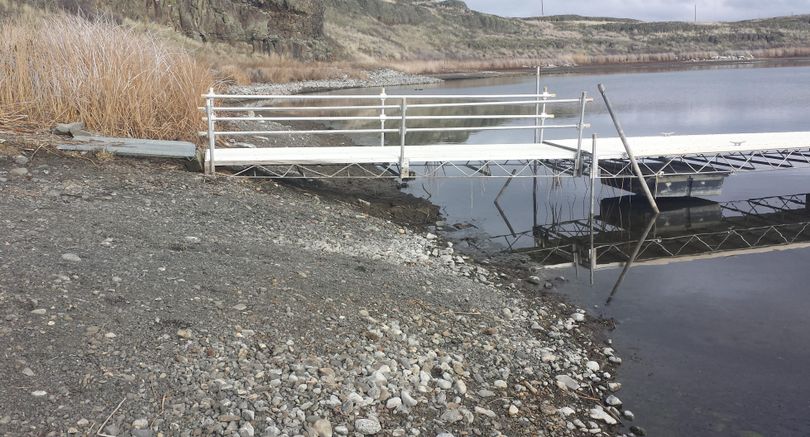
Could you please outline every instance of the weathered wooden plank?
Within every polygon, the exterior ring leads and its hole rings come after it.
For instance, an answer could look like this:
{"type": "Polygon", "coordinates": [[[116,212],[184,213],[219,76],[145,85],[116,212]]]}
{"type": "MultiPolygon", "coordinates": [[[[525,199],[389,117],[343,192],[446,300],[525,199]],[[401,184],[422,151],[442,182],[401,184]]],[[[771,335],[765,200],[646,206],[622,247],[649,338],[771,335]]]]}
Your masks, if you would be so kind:
{"type": "Polygon", "coordinates": [[[191,142],[158,140],[87,136],[74,138],[79,144],[60,144],[57,149],[65,151],[83,151],[96,152],[105,151],[116,155],[142,157],[171,158],[180,158],[191,159],[196,157],[196,146],[191,142]]]}

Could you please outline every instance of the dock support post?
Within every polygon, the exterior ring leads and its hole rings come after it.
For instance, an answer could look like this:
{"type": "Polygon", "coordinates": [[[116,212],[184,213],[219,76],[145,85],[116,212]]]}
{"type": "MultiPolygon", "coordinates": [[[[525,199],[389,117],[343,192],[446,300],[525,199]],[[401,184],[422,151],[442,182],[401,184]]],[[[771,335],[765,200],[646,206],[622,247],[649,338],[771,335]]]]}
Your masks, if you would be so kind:
{"type": "Polygon", "coordinates": [[[401,103],[401,109],[400,107],[401,115],[400,138],[400,182],[409,177],[410,176],[409,167],[409,163],[405,155],[406,136],[407,130],[406,124],[407,112],[407,98],[403,96],[401,103]]]}
{"type": "Polygon", "coordinates": [[[651,207],[657,215],[660,211],[654,197],[652,194],[629,144],[621,124],[613,110],[608,97],[606,94],[606,89],[603,84],[599,84],[598,89],[602,95],[608,111],[623,144],[633,169],[641,184],[642,189],[649,202],[651,207]]]}
{"type": "Polygon", "coordinates": [[[577,149],[575,161],[575,176],[582,176],[582,146],[585,123],[585,115],[587,100],[587,93],[583,91],[580,100],[580,118],[577,126],[578,136],[577,149]]]}
{"type": "Polygon", "coordinates": [[[215,164],[214,159],[216,138],[215,134],[214,105],[214,89],[210,88],[207,96],[206,97],[206,110],[208,129],[208,157],[209,161],[207,167],[204,162],[205,173],[211,176],[215,176],[215,164]]]}

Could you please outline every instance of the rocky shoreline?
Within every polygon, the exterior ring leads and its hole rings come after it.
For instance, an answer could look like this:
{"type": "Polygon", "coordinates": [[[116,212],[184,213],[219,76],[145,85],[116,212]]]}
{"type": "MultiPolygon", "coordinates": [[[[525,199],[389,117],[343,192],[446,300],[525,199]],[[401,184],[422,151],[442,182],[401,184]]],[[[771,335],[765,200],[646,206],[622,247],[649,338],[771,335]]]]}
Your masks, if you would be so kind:
{"type": "Polygon", "coordinates": [[[233,86],[229,88],[230,93],[242,95],[285,95],[310,93],[344,89],[400,86],[405,85],[424,85],[440,83],[444,81],[438,78],[420,75],[413,75],[389,69],[380,69],[369,71],[367,79],[344,79],[318,80],[277,84],[255,84],[243,86],[233,86]]]}
{"type": "Polygon", "coordinates": [[[12,136],[0,143],[0,227],[4,236],[0,253],[0,342],[4,355],[0,368],[4,376],[0,398],[0,435],[251,436],[529,436],[622,435],[633,413],[622,409],[615,373],[621,361],[603,335],[603,326],[549,292],[561,278],[547,280],[521,270],[498,269],[462,255],[422,227],[405,226],[384,218],[388,200],[340,196],[268,182],[206,179],[173,163],[115,159],[101,163],[92,155],[66,156],[12,136]]]}

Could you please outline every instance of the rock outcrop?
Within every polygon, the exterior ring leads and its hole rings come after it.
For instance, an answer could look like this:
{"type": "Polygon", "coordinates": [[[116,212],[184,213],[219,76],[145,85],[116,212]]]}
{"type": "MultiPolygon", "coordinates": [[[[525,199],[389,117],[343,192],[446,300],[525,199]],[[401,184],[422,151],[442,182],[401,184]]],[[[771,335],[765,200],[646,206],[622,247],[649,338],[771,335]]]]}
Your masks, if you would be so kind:
{"type": "Polygon", "coordinates": [[[317,0],[112,0],[35,0],[24,2],[42,7],[57,7],[76,12],[94,13],[99,12],[110,14],[115,18],[127,18],[143,21],[148,21],[171,27],[187,36],[200,41],[223,42],[235,45],[247,45],[257,52],[285,54],[300,58],[326,58],[329,54],[329,49],[324,37],[324,4],[317,0]]]}

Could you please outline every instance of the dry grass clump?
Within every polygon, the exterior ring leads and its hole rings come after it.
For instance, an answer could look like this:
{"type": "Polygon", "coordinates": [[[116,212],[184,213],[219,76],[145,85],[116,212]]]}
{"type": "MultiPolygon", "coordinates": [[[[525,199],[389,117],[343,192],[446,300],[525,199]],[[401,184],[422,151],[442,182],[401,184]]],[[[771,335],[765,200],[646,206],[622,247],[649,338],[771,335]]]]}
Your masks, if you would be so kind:
{"type": "Polygon", "coordinates": [[[109,135],[169,139],[194,139],[202,123],[198,108],[203,93],[212,85],[212,77],[208,69],[184,52],[172,49],[148,34],[134,31],[106,21],[91,21],[75,16],[58,14],[45,17],[17,17],[5,19],[0,30],[0,118],[23,113],[28,120],[48,125],[58,122],[83,121],[88,129],[109,135]]]}

